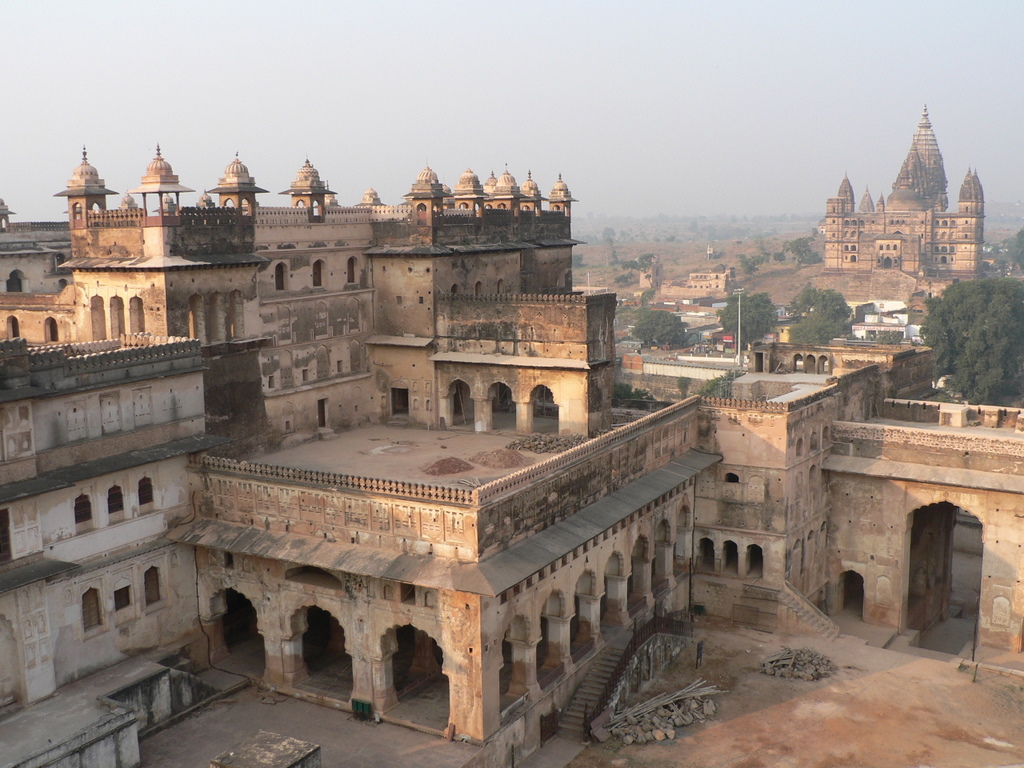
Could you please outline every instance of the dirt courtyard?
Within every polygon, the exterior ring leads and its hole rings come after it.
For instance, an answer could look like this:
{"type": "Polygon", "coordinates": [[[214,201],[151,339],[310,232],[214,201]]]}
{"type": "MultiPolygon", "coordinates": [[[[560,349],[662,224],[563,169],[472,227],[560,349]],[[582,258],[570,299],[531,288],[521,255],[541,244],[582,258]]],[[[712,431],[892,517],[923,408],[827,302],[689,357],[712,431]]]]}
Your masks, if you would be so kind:
{"type": "Polygon", "coordinates": [[[856,637],[843,636],[834,641],[813,637],[772,635],[702,621],[696,636],[705,640],[703,667],[694,670],[694,651],[688,648],[657,681],[627,703],[642,701],[658,693],[680,689],[699,676],[729,691],[714,697],[720,709],[714,721],[680,730],[676,740],[624,746],[616,739],[586,747],[569,768],[676,768],[863,768],[1024,767],[1024,678],[959,667],[955,663],[917,657],[869,646],[856,637]],[[832,677],[813,682],[769,677],[759,671],[760,661],[784,646],[810,647],[830,657],[840,669],[832,677]]]}

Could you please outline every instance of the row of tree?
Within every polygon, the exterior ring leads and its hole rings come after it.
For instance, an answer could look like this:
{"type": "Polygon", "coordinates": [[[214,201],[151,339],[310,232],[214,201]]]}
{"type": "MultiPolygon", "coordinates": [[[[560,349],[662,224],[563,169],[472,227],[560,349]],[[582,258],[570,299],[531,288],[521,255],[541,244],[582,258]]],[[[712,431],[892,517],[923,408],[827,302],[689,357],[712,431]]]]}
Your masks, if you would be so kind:
{"type": "MultiPolygon", "coordinates": [[[[1001,403],[1020,396],[1024,388],[1024,283],[1007,277],[958,282],[947,288],[943,296],[927,299],[927,317],[921,330],[925,343],[935,351],[935,380],[946,378],[945,387],[973,403],[1001,403]]],[[[830,289],[819,289],[809,285],[799,293],[790,306],[791,313],[800,318],[790,329],[790,342],[802,344],[827,344],[831,339],[847,337],[853,314],[841,293],[830,289]]],[[[654,310],[643,306],[632,333],[646,345],[656,345],[670,348],[683,346],[687,339],[686,325],[672,313],[654,310]]],[[[779,322],[776,308],[767,292],[742,296],[742,339],[747,343],[759,341],[779,322]]],[[[733,293],[718,314],[725,333],[735,335],[738,328],[739,296],[733,293]]],[[[902,339],[895,335],[879,341],[893,343],[902,339]]]]}

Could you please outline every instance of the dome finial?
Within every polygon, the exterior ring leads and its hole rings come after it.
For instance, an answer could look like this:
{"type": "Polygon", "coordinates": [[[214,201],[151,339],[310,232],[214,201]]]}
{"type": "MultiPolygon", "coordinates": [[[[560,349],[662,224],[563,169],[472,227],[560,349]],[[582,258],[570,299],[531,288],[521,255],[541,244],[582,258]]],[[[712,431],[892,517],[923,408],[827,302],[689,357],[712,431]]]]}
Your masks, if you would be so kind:
{"type": "Polygon", "coordinates": [[[83,164],[87,164],[87,152],[86,147],[83,143],[82,156],[82,160],[83,164]]]}

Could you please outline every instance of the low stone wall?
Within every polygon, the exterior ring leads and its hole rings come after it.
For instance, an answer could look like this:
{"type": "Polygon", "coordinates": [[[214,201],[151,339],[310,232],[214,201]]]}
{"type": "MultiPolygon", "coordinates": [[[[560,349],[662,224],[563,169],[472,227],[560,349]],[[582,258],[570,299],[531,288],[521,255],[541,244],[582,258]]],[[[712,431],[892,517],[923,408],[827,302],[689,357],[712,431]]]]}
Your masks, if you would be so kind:
{"type": "Polygon", "coordinates": [[[690,638],[660,633],[654,635],[638,649],[629,663],[616,691],[612,694],[609,705],[613,710],[630,695],[642,690],[655,676],[659,672],[666,667],[687,647],[693,642],[690,638]]]}
{"type": "Polygon", "coordinates": [[[140,679],[109,694],[104,698],[135,713],[138,719],[139,736],[143,737],[173,718],[215,697],[219,692],[192,674],[174,668],[166,668],[149,676],[140,679]]]}
{"type": "MultiPolygon", "coordinates": [[[[4,768],[119,768],[135,768],[140,765],[137,722],[136,713],[116,707],[110,714],[57,744],[48,745],[45,749],[15,763],[3,763],[4,768]]],[[[0,746],[0,759],[4,758],[0,746]]]]}

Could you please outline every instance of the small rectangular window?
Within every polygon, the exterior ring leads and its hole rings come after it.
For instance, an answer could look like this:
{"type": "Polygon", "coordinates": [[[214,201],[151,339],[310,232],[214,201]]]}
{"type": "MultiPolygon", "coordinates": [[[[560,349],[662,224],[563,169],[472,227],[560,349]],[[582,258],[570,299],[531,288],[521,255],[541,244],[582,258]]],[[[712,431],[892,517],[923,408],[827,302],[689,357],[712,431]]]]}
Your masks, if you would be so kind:
{"type": "Polygon", "coordinates": [[[404,583],[400,583],[400,599],[402,603],[411,604],[415,604],[415,599],[416,593],[414,584],[404,583]]]}
{"type": "Polygon", "coordinates": [[[114,604],[115,610],[121,610],[131,605],[130,586],[126,586],[114,591],[114,604]]]}
{"type": "Polygon", "coordinates": [[[402,305],[403,301],[403,297],[401,296],[396,296],[396,304],[398,305],[402,305]]]}
{"type": "Polygon", "coordinates": [[[0,562],[9,561],[12,557],[10,530],[10,516],[8,508],[0,510],[0,562]]]}
{"type": "Polygon", "coordinates": [[[159,576],[159,571],[156,566],[152,566],[144,572],[144,593],[146,606],[151,605],[161,600],[161,596],[159,576]]]}
{"type": "Polygon", "coordinates": [[[87,630],[101,625],[101,617],[99,601],[99,594],[97,588],[90,588],[84,592],[81,599],[83,627],[87,630]]]}

